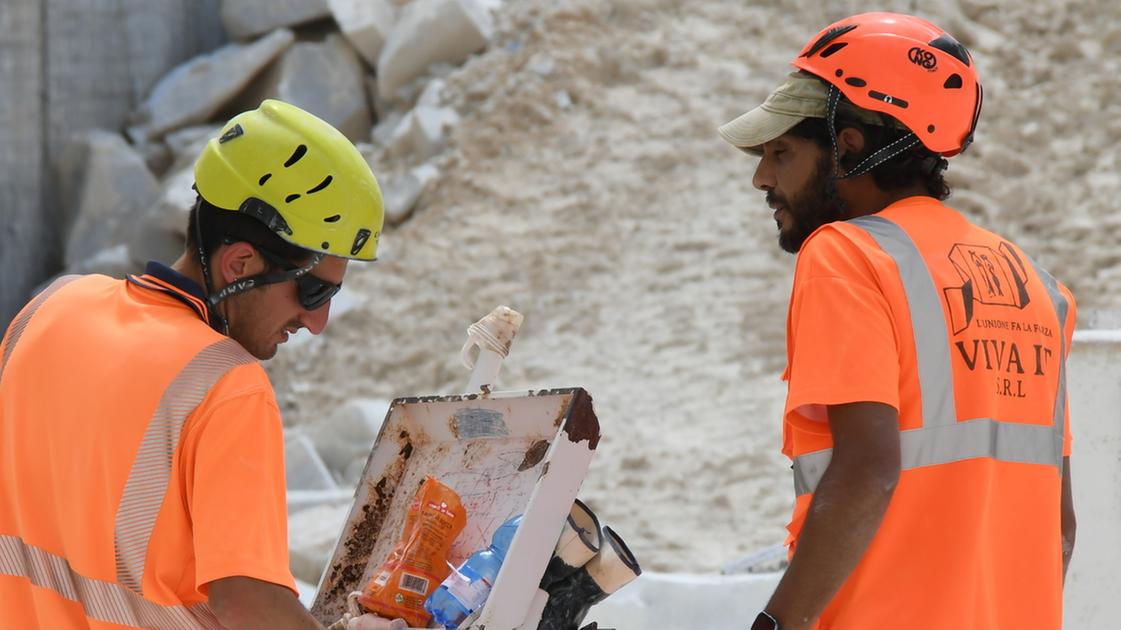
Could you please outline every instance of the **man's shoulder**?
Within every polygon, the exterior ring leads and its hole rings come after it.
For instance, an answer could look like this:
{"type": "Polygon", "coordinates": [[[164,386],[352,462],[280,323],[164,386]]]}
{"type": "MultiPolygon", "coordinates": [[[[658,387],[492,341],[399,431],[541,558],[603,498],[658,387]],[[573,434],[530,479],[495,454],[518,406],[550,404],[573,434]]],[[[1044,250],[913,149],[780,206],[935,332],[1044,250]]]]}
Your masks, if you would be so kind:
{"type": "Polygon", "coordinates": [[[820,276],[838,277],[859,276],[867,275],[873,271],[877,249],[868,234],[856,226],[845,221],[835,221],[821,226],[810,235],[803,244],[798,254],[796,265],[796,275],[805,278],[820,276]]]}

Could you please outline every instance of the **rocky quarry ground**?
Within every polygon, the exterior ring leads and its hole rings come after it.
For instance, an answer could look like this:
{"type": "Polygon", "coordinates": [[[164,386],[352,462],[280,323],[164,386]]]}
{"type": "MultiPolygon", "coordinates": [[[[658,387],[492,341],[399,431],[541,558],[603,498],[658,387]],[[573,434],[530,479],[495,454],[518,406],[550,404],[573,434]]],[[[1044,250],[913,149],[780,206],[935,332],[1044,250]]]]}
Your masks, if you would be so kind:
{"type": "MultiPolygon", "coordinates": [[[[378,263],[354,266],[323,336],[296,336],[269,365],[290,434],[290,485],[324,490],[354,483],[387,400],[398,396],[460,392],[469,375],[457,359],[467,325],[502,303],[525,314],[525,322],[499,378],[502,390],[581,385],[593,395],[604,436],[580,495],[623,536],[648,570],[710,572],[756,549],[781,542],[792,499],[788,463],[779,454],[786,301],[794,259],[778,250],[770,212],[749,181],[755,162],[719,140],[714,127],[758,103],[789,70],[788,63],[809,37],[831,21],[869,8],[857,2],[672,0],[507,0],[482,4],[465,0],[382,3],[390,18],[334,14],[302,15],[279,24],[228,27],[236,47],[167,75],[127,133],[96,132],[75,143],[70,164],[82,184],[67,192],[77,213],[68,260],[72,269],[125,273],[148,257],[169,258],[180,247],[193,158],[226,116],[270,95],[297,101],[340,126],[358,143],[385,187],[390,214],[378,263]],[[203,99],[195,79],[208,69],[227,81],[203,99]],[[402,46],[404,67],[423,57],[436,64],[389,69],[384,50],[402,46]],[[449,33],[474,33],[470,50],[445,55],[449,33]],[[393,43],[403,22],[416,30],[414,43],[393,43]],[[303,90],[346,74],[350,87],[303,90]],[[143,230],[126,229],[124,210],[145,218],[143,230]]],[[[951,205],[1014,241],[1071,287],[1081,304],[1083,328],[1121,305],[1121,254],[1114,244],[1120,223],[1117,143],[1121,133],[1121,4],[1099,1],[932,0],[921,4],[895,0],[881,8],[923,15],[950,31],[973,51],[985,86],[985,104],[974,146],[950,163],[951,205]]],[[[300,580],[314,582],[332,547],[347,501],[295,503],[292,510],[293,565],[300,580]]]]}

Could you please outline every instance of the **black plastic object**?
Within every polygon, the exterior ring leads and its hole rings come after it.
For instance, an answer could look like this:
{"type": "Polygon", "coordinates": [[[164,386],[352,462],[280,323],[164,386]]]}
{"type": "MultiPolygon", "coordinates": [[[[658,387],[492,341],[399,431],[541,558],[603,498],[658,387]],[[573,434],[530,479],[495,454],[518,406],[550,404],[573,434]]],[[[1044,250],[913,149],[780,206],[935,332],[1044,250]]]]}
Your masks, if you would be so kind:
{"type": "Polygon", "coordinates": [[[598,518],[586,504],[576,499],[570,511],[552,557],[540,582],[540,588],[548,590],[550,586],[567,577],[585,564],[599,551],[602,544],[602,534],[598,518]]]}
{"type": "Polygon", "coordinates": [[[555,583],[548,589],[549,597],[537,630],[578,630],[589,609],[641,574],[641,569],[636,559],[619,536],[607,526],[602,531],[605,542],[598,553],[586,564],[564,579],[555,583]]]}

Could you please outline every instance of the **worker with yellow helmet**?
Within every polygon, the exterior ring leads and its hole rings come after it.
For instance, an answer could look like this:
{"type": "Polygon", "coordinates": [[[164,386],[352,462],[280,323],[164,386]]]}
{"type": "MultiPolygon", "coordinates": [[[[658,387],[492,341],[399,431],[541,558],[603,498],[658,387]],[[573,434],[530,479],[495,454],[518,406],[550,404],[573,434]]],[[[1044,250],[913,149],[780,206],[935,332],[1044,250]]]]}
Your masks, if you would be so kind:
{"type": "MultiPolygon", "coordinates": [[[[298,601],[289,567],[283,430],[274,392],[260,363],[300,327],[318,335],[327,325],[330,301],[341,287],[349,259],[374,260],[383,220],[382,198],[376,179],[358,150],[332,126],[292,105],[271,100],[232,119],[207,146],[194,168],[198,198],[190,214],[186,252],[170,266],[151,262],[143,273],[120,280],[98,275],[63,276],[38,295],[15,317],[0,346],[0,543],[0,602],[7,626],[25,628],[218,627],[321,628],[298,601]]],[[[400,623],[365,618],[365,627],[397,627],[400,623]]]]}

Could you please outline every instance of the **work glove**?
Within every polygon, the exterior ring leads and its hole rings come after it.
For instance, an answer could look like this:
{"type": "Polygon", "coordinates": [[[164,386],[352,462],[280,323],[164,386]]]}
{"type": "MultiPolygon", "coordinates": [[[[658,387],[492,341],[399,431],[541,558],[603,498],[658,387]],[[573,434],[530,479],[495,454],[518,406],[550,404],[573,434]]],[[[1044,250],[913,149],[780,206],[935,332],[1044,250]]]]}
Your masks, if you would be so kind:
{"type": "Polygon", "coordinates": [[[407,622],[402,619],[386,619],[372,613],[363,613],[357,602],[357,597],[362,594],[359,592],[353,592],[347,597],[348,609],[341,619],[330,625],[326,630],[406,630],[408,626],[407,622]]]}
{"type": "Polygon", "coordinates": [[[405,630],[408,626],[406,622],[402,619],[389,620],[373,614],[364,614],[357,617],[351,618],[348,622],[346,630],[405,630]]]}

